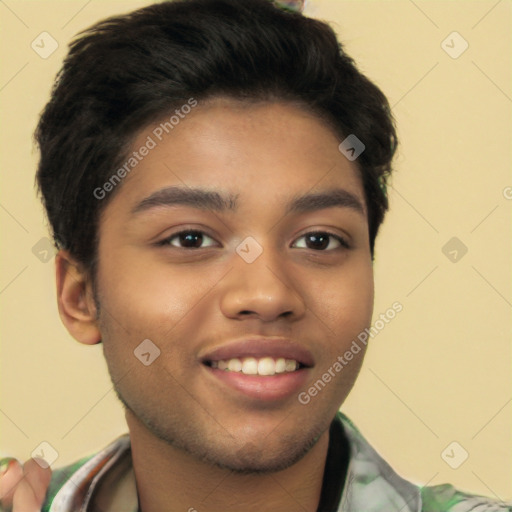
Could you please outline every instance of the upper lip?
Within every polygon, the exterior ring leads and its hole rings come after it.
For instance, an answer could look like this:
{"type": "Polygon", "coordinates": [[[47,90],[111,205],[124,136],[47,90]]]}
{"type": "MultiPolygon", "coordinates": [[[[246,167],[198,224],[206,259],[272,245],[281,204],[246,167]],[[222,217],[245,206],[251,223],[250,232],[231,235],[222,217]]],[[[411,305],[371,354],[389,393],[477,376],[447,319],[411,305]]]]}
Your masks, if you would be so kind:
{"type": "Polygon", "coordinates": [[[292,359],[307,367],[314,366],[314,360],[310,351],[290,339],[282,338],[263,338],[253,337],[229,342],[219,347],[213,349],[199,357],[202,363],[236,358],[240,359],[246,357],[261,358],[267,356],[275,358],[279,358],[292,359]]]}

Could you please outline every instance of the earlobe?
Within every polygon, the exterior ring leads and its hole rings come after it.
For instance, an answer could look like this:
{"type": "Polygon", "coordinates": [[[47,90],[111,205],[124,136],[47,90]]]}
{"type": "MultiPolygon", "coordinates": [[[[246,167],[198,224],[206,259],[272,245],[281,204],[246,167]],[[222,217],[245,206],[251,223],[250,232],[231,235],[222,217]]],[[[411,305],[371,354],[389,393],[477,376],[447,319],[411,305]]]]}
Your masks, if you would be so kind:
{"type": "Polygon", "coordinates": [[[91,280],[87,274],[69,253],[61,249],[56,256],[56,274],[57,296],[59,313],[62,321],[71,335],[78,341],[85,344],[95,344],[101,342],[101,335],[97,325],[96,316],[97,311],[94,300],[91,280]]]}

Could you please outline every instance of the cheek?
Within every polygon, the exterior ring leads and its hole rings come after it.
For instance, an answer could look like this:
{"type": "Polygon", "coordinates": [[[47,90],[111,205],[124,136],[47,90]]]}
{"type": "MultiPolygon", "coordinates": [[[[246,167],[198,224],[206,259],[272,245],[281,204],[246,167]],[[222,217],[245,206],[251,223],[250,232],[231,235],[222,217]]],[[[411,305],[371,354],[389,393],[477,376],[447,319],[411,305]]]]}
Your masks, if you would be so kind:
{"type": "Polygon", "coordinates": [[[368,346],[357,337],[370,326],[373,312],[374,290],[372,265],[362,261],[361,265],[353,265],[350,270],[333,273],[332,278],[319,280],[310,289],[311,307],[316,318],[316,324],[326,335],[317,368],[309,386],[299,398],[300,404],[315,403],[318,408],[322,407],[320,400],[316,401],[314,397],[321,394],[326,403],[334,404],[334,408],[339,408],[351,390],[357,378],[368,346]]]}
{"type": "Polygon", "coordinates": [[[318,318],[322,322],[326,325],[332,335],[343,344],[357,336],[363,330],[370,325],[373,311],[374,293],[373,273],[371,264],[363,262],[359,265],[353,266],[349,269],[335,272],[328,278],[318,279],[311,279],[307,288],[308,306],[318,318]]]}
{"type": "MultiPolygon", "coordinates": [[[[209,293],[223,276],[225,269],[212,267],[206,272],[200,272],[198,267],[185,268],[176,266],[149,263],[144,265],[135,257],[122,257],[122,264],[116,265],[107,263],[99,270],[100,296],[101,307],[104,311],[102,329],[109,333],[110,345],[122,345],[123,350],[129,347],[133,350],[142,340],[149,338],[167,351],[179,350],[175,340],[181,338],[183,329],[191,323],[193,330],[197,330],[199,317],[204,322],[207,317],[204,309],[210,300],[209,293]]],[[[190,344],[190,334],[186,340],[190,344]]]]}
{"type": "Polygon", "coordinates": [[[101,270],[100,280],[102,291],[101,300],[105,307],[111,309],[113,316],[116,312],[130,327],[139,326],[143,328],[165,319],[167,324],[171,324],[184,315],[198,299],[200,288],[199,284],[193,280],[191,276],[184,275],[182,269],[161,265],[157,266],[151,263],[141,264],[140,260],[135,256],[124,255],[119,264],[106,263],[101,270]]]}

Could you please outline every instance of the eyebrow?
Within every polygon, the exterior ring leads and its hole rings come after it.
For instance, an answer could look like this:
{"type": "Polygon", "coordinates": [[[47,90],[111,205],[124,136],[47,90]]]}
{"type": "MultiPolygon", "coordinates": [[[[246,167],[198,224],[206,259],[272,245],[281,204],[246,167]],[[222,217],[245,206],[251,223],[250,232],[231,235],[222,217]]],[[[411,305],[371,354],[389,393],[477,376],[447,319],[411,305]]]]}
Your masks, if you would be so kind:
{"type": "MultiPolygon", "coordinates": [[[[238,204],[238,194],[223,194],[206,189],[175,186],[171,186],[157,191],[145,198],[134,206],[131,211],[133,215],[159,207],[170,207],[178,205],[183,205],[202,210],[211,210],[217,212],[236,211],[238,204]]],[[[348,208],[365,216],[365,210],[360,200],[353,194],[341,188],[337,188],[318,193],[308,193],[293,197],[286,206],[285,213],[304,213],[332,207],[348,208]]]]}
{"type": "Polygon", "coordinates": [[[202,210],[211,210],[219,212],[228,210],[235,211],[237,206],[237,195],[222,195],[217,192],[199,188],[189,188],[173,186],[156,191],[138,203],[131,211],[132,215],[158,207],[169,207],[177,205],[181,205],[190,206],[202,210]]]}

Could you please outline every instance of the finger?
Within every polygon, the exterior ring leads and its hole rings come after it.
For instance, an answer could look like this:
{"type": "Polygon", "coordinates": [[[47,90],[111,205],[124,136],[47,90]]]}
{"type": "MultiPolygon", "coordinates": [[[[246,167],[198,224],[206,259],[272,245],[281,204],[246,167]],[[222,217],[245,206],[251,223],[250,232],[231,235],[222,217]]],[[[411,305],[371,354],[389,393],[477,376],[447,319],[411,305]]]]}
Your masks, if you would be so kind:
{"type": "Polygon", "coordinates": [[[37,460],[32,458],[25,462],[23,468],[25,479],[31,487],[40,506],[44,501],[51,478],[52,471],[46,462],[42,459],[37,460]]]}
{"type": "Polygon", "coordinates": [[[26,478],[22,478],[16,487],[13,499],[13,512],[40,512],[41,506],[30,484],[26,478]]]}
{"type": "Polygon", "coordinates": [[[20,463],[15,458],[5,458],[0,461],[0,471],[2,472],[0,475],[0,503],[3,509],[8,510],[12,507],[14,493],[18,484],[21,480],[23,476],[23,469],[20,463]]]}

